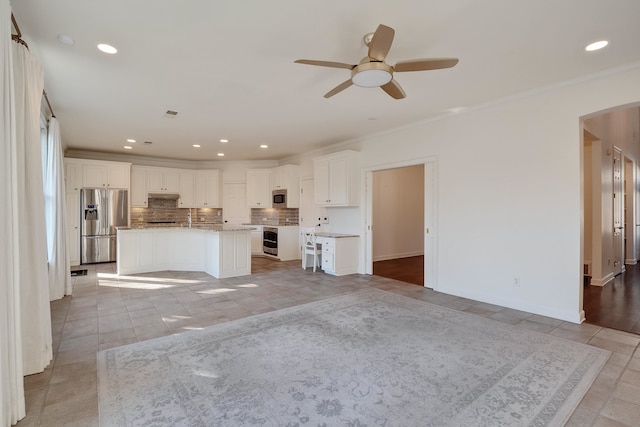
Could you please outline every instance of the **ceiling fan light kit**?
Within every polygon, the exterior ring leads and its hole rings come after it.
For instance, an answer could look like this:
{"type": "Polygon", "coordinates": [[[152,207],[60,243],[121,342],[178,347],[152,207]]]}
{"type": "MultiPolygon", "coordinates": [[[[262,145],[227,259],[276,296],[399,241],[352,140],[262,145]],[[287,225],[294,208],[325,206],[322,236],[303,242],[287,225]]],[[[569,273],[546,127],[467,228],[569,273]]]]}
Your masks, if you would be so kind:
{"type": "Polygon", "coordinates": [[[353,68],[351,80],[356,86],[369,88],[374,87],[379,87],[386,84],[392,80],[392,75],[393,71],[392,67],[385,63],[381,62],[365,62],[353,68]]]}
{"type": "Polygon", "coordinates": [[[366,34],[363,39],[368,48],[368,55],[361,60],[359,64],[354,65],[338,62],[300,59],[293,62],[303,64],[336,68],[343,68],[351,70],[351,79],[340,84],[325,94],[324,98],[328,98],[344,90],[352,85],[368,88],[379,87],[394,99],[401,99],[406,97],[405,92],[393,77],[393,72],[423,71],[454,67],[458,62],[458,58],[440,58],[407,60],[398,62],[395,67],[384,62],[393,41],[395,30],[387,26],[380,24],[374,33],[366,34]]]}

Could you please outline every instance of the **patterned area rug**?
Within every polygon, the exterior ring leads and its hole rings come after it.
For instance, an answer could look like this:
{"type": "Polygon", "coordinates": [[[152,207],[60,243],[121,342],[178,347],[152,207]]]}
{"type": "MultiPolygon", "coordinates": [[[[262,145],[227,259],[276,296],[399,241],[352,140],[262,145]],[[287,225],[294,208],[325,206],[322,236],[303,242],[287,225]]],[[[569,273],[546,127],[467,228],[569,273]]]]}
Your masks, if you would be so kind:
{"type": "Polygon", "coordinates": [[[611,353],[605,350],[504,324],[376,289],[369,289],[342,296],[212,326],[205,329],[109,349],[98,353],[99,413],[101,426],[298,426],[487,426],[564,425],[611,353]]]}

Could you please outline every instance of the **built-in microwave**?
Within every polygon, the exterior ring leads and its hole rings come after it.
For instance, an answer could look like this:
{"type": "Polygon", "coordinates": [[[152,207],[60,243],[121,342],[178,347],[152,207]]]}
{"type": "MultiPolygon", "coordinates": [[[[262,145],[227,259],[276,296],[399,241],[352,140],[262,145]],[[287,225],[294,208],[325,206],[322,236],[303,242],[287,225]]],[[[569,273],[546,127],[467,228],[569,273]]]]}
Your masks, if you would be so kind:
{"type": "Polygon", "coordinates": [[[287,190],[273,190],[272,195],[272,207],[275,208],[286,208],[287,206],[287,190]]]}

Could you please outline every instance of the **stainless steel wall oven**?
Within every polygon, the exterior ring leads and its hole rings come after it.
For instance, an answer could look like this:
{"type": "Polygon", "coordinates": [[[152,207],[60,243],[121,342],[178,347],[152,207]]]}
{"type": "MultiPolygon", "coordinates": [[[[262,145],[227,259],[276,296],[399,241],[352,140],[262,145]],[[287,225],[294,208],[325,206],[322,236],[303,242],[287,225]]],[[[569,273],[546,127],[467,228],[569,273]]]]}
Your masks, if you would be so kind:
{"type": "Polygon", "coordinates": [[[278,255],[278,229],[275,227],[263,227],[263,250],[264,254],[276,256],[278,255]]]}

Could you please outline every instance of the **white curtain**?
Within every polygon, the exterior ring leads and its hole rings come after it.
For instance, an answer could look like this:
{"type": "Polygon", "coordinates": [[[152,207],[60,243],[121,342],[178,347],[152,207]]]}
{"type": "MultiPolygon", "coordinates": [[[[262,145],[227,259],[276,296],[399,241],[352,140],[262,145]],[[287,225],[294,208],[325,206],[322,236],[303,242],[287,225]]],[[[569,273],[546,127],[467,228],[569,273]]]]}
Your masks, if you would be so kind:
{"type": "Polygon", "coordinates": [[[19,235],[18,247],[20,282],[23,361],[23,374],[27,375],[43,371],[52,359],[52,340],[49,295],[47,256],[40,134],[40,109],[44,84],[44,71],[24,45],[13,43],[13,52],[16,134],[16,168],[14,172],[17,176],[18,231],[19,235]]]}
{"type": "Polygon", "coordinates": [[[48,257],[49,291],[51,300],[59,299],[66,295],[70,295],[72,290],[71,285],[69,262],[66,243],[66,207],[63,154],[59,124],[56,118],[52,117],[49,122],[46,149],[46,160],[44,176],[44,192],[48,257]]]}
{"type": "Polygon", "coordinates": [[[11,14],[9,0],[0,0],[0,56],[0,211],[0,294],[0,424],[7,425],[13,424],[25,416],[25,407],[23,377],[20,287],[20,273],[18,251],[19,247],[17,189],[16,125],[14,111],[14,103],[12,47],[10,24],[11,14]]]}

